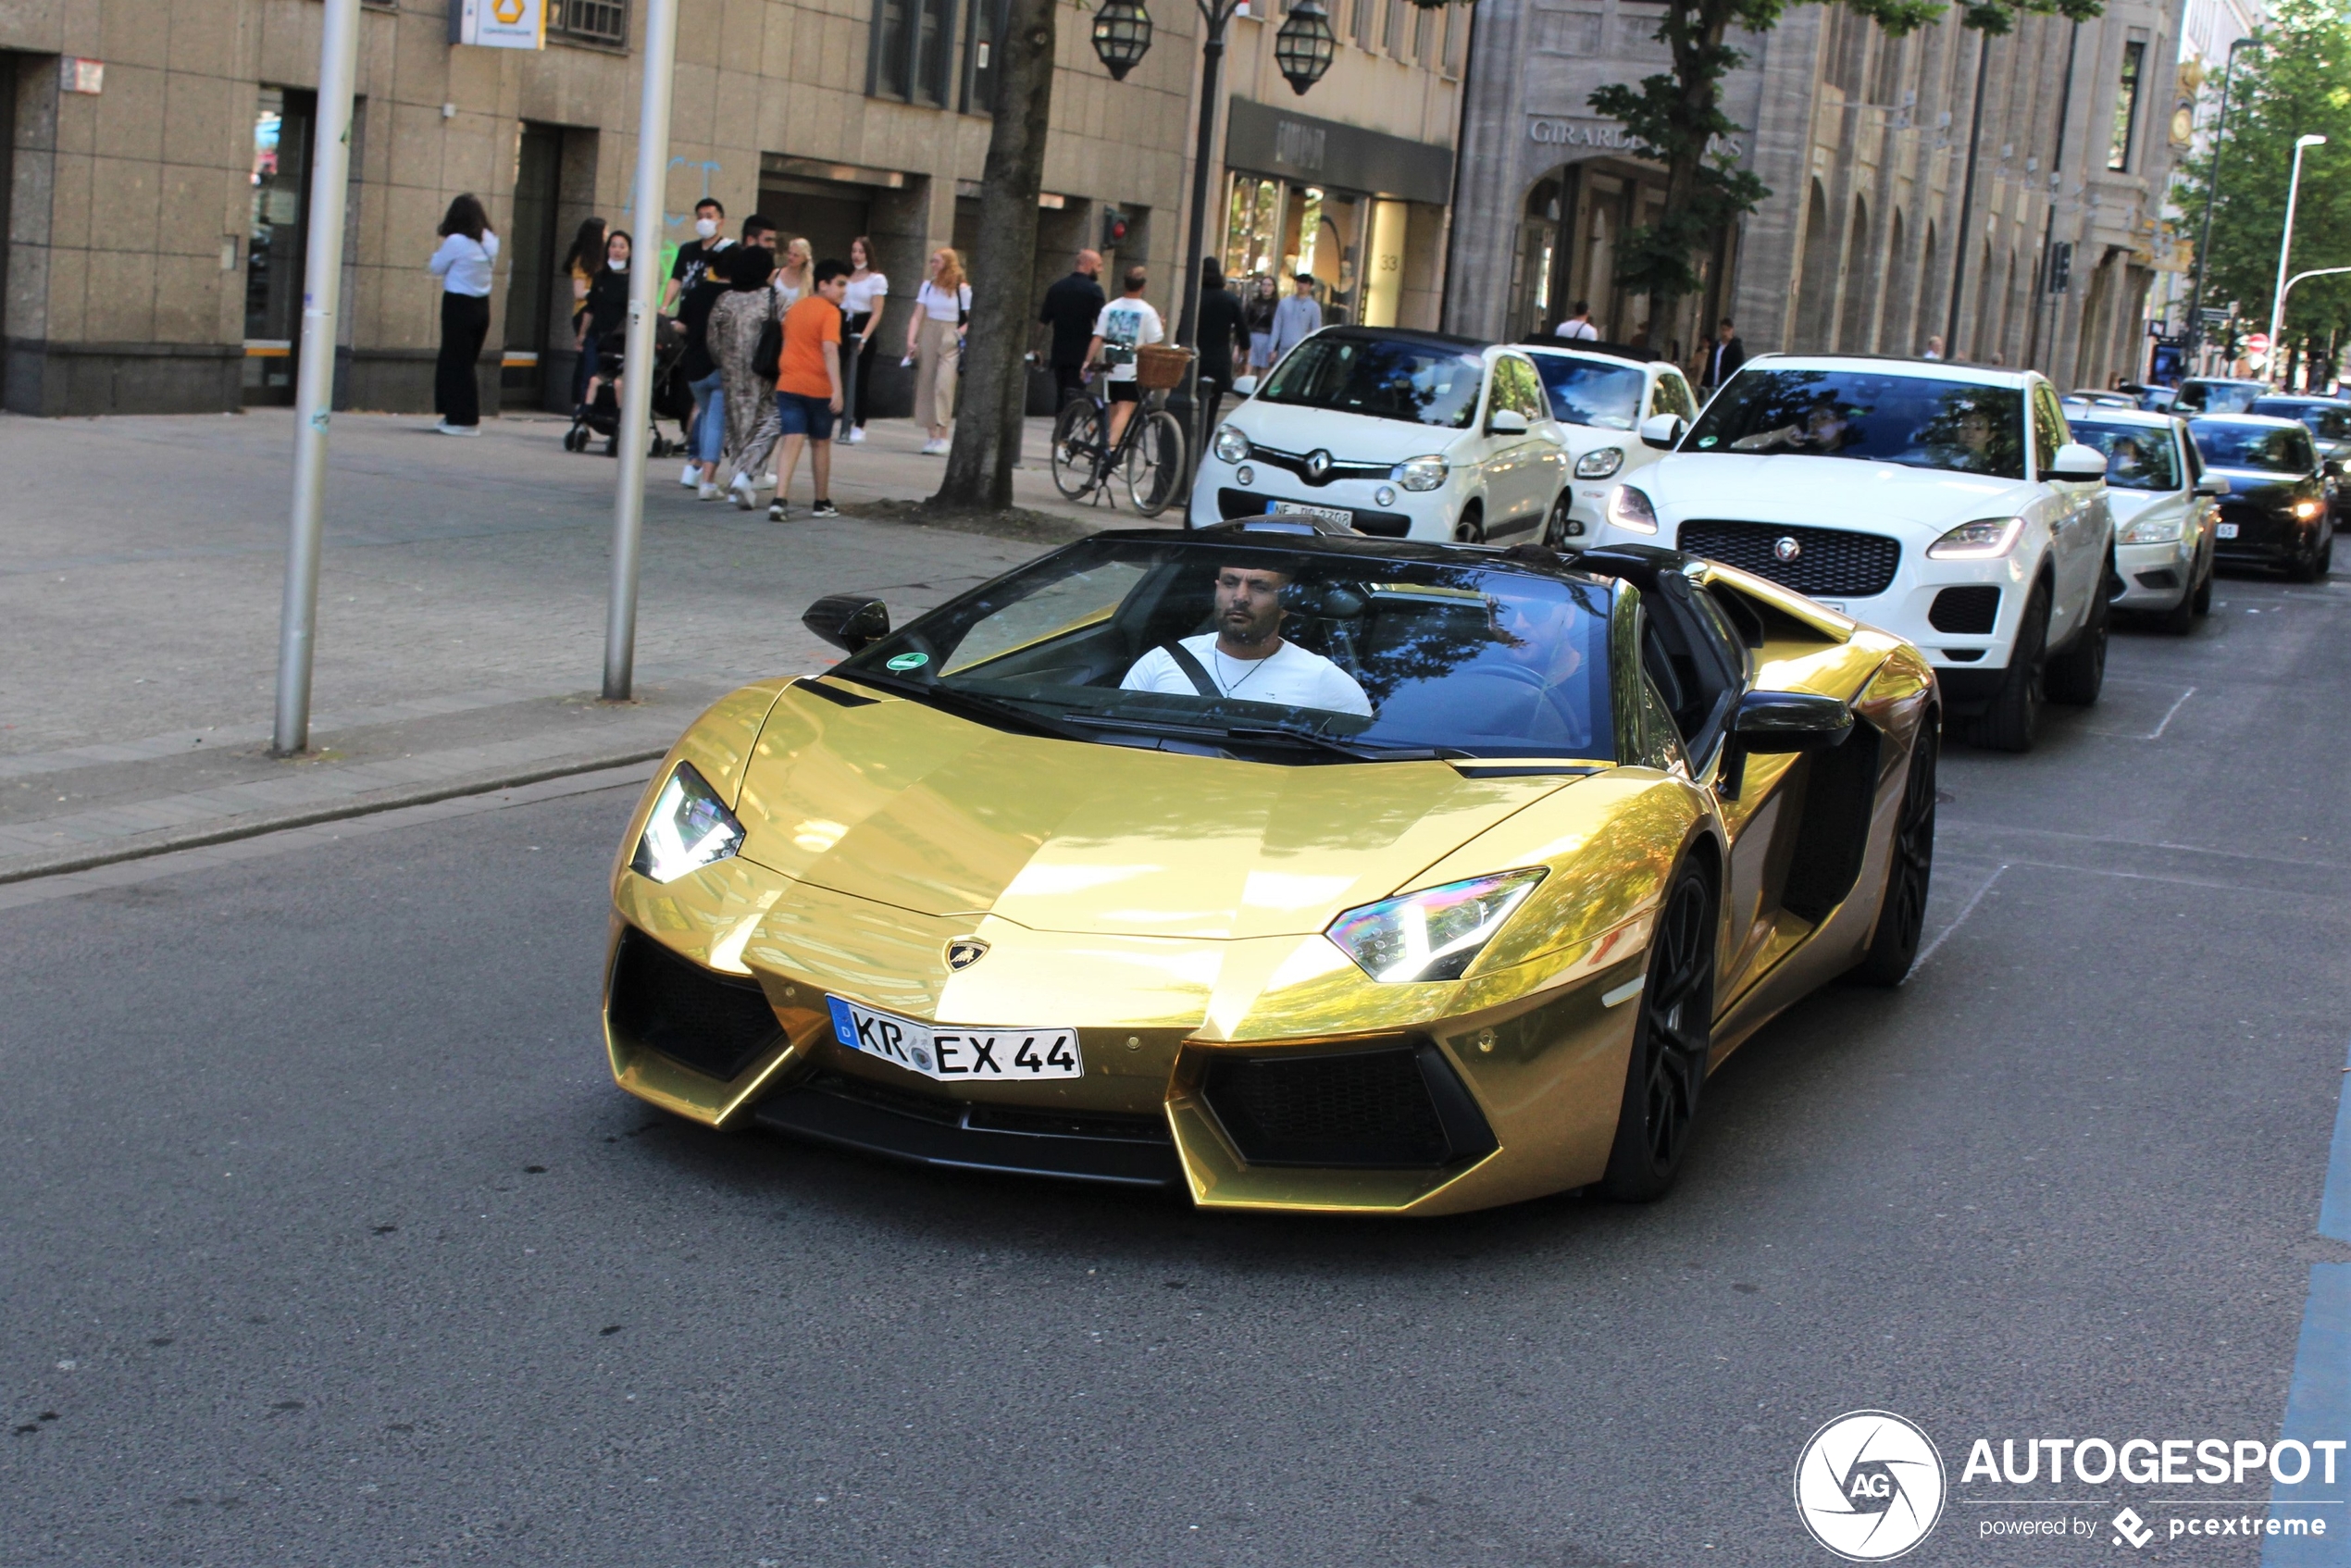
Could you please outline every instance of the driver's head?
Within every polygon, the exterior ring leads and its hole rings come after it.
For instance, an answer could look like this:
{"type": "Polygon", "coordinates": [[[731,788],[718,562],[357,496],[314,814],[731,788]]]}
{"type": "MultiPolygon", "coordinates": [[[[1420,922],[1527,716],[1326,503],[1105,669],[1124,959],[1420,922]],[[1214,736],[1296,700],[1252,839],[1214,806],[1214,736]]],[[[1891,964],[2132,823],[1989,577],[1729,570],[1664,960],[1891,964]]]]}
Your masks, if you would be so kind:
{"type": "Polygon", "coordinates": [[[1971,407],[1962,414],[1959,421],[1958,431],[1961,442],[1972,451],[1981,453],[1989,446],[1994,429],[1989,416],[1980,409],[1971,407]]]}
{"type": "Polygon", "coordinates": [[[1276,632],[1284,614],[1279,598],[1290,580],[1289,573],[1256,565],[1226,565],[1218,569],[1214,591],[1215,621],[1219,634],[1244,644],[1257,644],[1276,632]]]}

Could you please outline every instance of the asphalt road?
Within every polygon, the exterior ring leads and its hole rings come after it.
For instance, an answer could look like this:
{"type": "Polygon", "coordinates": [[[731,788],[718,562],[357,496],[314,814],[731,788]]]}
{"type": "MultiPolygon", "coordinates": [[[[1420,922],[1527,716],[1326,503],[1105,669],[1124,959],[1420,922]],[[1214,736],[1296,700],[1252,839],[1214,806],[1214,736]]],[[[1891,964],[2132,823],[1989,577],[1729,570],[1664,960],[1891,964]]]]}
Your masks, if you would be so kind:
{"type": "Polygon", "coordinates": [[[2034,757],[1949,752],[1929,961],[1898,993],[1826,990],[1768,1028],[1713,1079],[1703,1140],[1676,1194],[1648,1209],[1570,1198],[1421,1225],[1199,1216],[1173,1203],[1011,1181],[955,1180],[753,1137],[720,1138],[652,1115],[606,1080],[593,1023],[605,873],[628,792],[582,793],[1,912],[0,1563],[664,1564],[1807,1564],[1831,1562],[1797,1527],[1788,1483],[1800,1444],[1822,1421],[1860,1406],[1901,1412],[1942,1443],[1954,1500],[1917,1563],[2253,1562],[2249,1543],[1987,1540],[1957,1475],[1968,1437],[2276,1435],[2311,1263],[2351,1254],[2313,1236],[2345,1052],[2351,587],[2234,582],[2194,638],[2118,637],[2106,703],[2058,718],[2034,757]]]}

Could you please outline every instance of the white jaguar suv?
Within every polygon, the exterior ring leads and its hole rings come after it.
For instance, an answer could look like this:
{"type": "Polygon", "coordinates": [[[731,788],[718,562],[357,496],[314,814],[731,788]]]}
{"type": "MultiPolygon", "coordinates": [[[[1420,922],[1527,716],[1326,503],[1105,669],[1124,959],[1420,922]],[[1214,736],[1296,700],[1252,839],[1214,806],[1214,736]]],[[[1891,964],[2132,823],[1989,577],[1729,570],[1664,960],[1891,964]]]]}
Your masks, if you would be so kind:
{"type": "Polygon", "coordinates": [[[1643,423],[1642,438],[1673,447],[1670,455],[1611,492],[1597,541],[1654,543],[1712,558],[1770,579],[1916,642],[1935,665],[1949,716],[1965,721],[1970,740],[1998,750],[2029,750],[2046,700],[2082,705],[2096,702],[2103,681],[2115,547],[2102,452],[2073,442],[2055,387],[2035,372],[1890,358],[1763,355],[1748,361],[1686,429],[1663,415],[1643,423]]]}

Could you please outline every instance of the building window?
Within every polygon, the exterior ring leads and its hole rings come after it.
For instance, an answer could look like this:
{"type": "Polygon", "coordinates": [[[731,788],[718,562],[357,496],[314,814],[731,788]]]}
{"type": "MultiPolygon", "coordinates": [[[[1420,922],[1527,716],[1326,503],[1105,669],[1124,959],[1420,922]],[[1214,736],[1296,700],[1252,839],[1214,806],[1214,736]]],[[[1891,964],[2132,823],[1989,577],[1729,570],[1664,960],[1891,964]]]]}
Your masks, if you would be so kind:
{"type": "Polygon", "coordinates": [[[870,93],[936,107],[949,102],[954,14],[952,0],[875,0],[870,93]]]}
{"type": "Polygon", "coordinates": [[[297,374],[306,230],[306,202],[316,109],[314,93],[266,86],[258,90],[249,180],[251,197],[246,255],[246,307],[244,328],[243,401],[260,404],[292,404],[297,374]]]}
{"type": "Polygon", "coordinates": [[[2108,169],[2124,172],[2129,168],[2146,44],[2134,42],[2125,44],[2115,108],[2108,169]]]}
{"type": "Polygon", "coordinates": [[[616,46],[626,45],[628,8],[625,0],[546,0],[547,31],[550,35],[582,42],[616,46]]]}
{"type": "Polygon", "coordinates": [[[996,107],[998,85],[1001,76],[1000,42],[1009,31],[1009,0],[969,0],[965,27],[967,37],[962,105],[964,113],[992,114],[996,107]]]}
{"type": "Polygon", "coordinates": [[[1356,45],[1367,51],[1375,51],[1377,47],[1377,21],[1383,0],[1354,0],[1353,23],[1352,32],[1356,45]]]}

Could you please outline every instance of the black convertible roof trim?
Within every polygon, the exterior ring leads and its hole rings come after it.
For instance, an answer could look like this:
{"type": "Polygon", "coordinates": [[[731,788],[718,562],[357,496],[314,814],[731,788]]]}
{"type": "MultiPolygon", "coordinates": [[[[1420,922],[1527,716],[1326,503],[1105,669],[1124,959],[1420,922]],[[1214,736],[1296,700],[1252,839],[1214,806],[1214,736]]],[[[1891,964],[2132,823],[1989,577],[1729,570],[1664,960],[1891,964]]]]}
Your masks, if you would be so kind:
{"type": "Polygon", "coordinates": [[[1163,529],[1107,529],[1092,537],[1124,542],[1167,544],[1179,541],[1194,549],[1242,541],[1252,545],[1341,558],[1476,566],[1482,568],[1514,569],[1536,575],[1602,583],[1621,579],[1640,587],[1649,586],[1661,573],[1684,571],[1698,558],[1679,552],[1645,545],[1623,544],[1556,552],[1534,543],[1505,545],[1379,539],[1330,528],[1316,528],[1303,519],[1275,522],[1251,516],[1173,534],[1163,529]]]}

